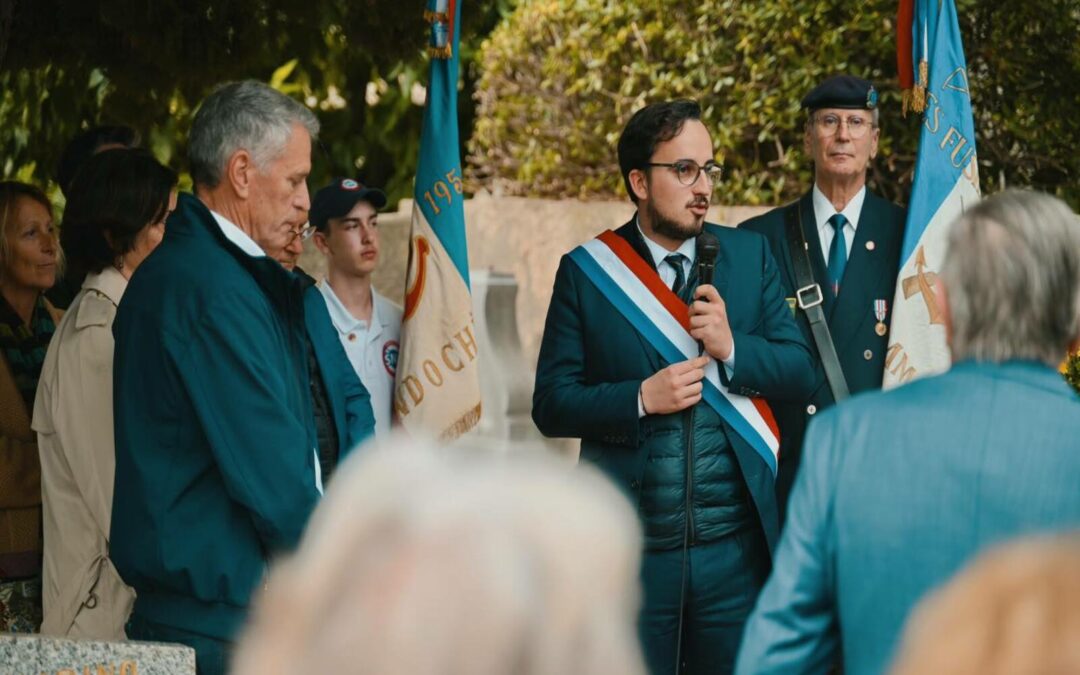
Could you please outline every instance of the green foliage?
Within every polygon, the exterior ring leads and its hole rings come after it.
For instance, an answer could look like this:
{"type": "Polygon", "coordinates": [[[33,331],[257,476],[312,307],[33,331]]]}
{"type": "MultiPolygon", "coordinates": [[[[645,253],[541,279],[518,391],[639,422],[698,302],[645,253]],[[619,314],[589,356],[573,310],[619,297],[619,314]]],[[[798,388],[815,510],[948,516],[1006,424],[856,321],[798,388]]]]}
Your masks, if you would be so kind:
{"type": "MultiPolygon", "coordinates": [[[[413,101],[413,85],[427,80],[426,31],[422,3],[403,3],[386,0],[217,0],[209,3],[180,0],[101,0],[92,4],[75,0],[16,0],[10,24],[0,10],[0,171],[5,178],[17,176],[44,186],[50,182],[64,145],[78,132],[95,124],[127,124],[141,131],[158,158],[183,171],[186,133],[196,104],[219,82],[247,78],[262,79],[314,109],[323,127],[310,182],[314,187],[334,175],[356,176],[367,183],[384,186],[392,200],[410,195],[422,120],[422,107],[413,101]]],[[[509,11],[508,0],[470,0],[463,15],[462,38],[465,53],[509,11]]],[[[471,124],[471,88],[462,95],[468,113],[462,121],[471,124]]]]}
{"type": "MultiPolygon", "coordinates": [[[[895,0],[840,3],[822,0],[705,0],[697,4],[670,0],[540,0],[523,4],[483,43],[477,89],[477,122],[470,148],[470,177],[477,183],[506,193],[548,196],[605,197],[623,195],[615,151],[618,134],[630,115],[647,102],[680,97],[697,98],[727,172],[716,197],[724,203],[772,204],[798,196],[811,183],[811,169],[803,151],[800,99],[817,81],[837,72],[851,72],[875,81],[882,93],[882,139],[879,157],[871,169],[871,184],[894,200],[903,201],[910,184],[920,121],[915,116],[901,117],[895,61],[895,0]]],[[[1072,150],[1080,138],[1076,114],[1066,112],[1080,100],[1079,9],[1067,0],[1036,0],[1017,12],[1012,4],[960,2],[978,117],[981,174],[1056,192],[1080,204],[1080,191],[1066,177],[1080,175],[1080,161],[1072,150]],[[1045,29],[1062,38],[1051,45],[1031,37],[1045,29]],[[1038,137],[1049,115],[1057,137],[1038,137]]]]}

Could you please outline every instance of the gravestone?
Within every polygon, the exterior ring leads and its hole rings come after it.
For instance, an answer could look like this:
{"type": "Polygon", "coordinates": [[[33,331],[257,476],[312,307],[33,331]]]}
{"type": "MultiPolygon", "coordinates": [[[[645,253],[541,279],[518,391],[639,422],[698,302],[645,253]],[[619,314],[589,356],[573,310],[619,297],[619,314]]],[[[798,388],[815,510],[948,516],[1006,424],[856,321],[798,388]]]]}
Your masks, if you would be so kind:
{"type": "Polygon", "coordinates": [[[195,651],[182,645],[146,642],[113,642],[65,639],[32,635],[0,633],[0,673],[7,675],[195,675],[195,651]]]}

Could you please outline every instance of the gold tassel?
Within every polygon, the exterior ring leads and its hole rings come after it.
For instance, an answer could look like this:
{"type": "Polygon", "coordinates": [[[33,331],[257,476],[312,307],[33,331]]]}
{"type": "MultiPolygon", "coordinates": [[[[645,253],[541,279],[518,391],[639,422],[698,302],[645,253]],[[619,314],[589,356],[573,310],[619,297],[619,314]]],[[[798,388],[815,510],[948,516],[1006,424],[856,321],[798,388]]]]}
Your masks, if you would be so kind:
{"type": "Polygon", "coordinates": [[[909,88],[901,90],[902,101],[901,99],[902,107],[902,115],[905,119],[908,112],[911,107],[913,94],[913,90],[909,88]]]}
{"type": "MultiPolygon", "coordinates": [[[[429,24],[440,23],[449,23],[451,19],[449,13],[443,12],[433,12],[425,9],[423,17],[429,24]]],[[[447,45],[444,47],[429,47],[427,51],[430,58],[449,59],[453,56],[452,46],[447,45]]]]}
{"type": "Polygon", "coordinates": [[[449,442],[459,437],[469,430],[479,422],[481,416],[482,404],[478,403],[477,405],[468,411],[460,418],[444,430],[440,436],[439,440],[443,442],[449,442]]]}
{"type": "Polygon", "coordinates": [[[927,106],[928,72],[928,62],[924,59],[919,62],[919,80],[912,92],[911,103],[911,110],[917,113],[922,113],[926,110],[927,106]]]}

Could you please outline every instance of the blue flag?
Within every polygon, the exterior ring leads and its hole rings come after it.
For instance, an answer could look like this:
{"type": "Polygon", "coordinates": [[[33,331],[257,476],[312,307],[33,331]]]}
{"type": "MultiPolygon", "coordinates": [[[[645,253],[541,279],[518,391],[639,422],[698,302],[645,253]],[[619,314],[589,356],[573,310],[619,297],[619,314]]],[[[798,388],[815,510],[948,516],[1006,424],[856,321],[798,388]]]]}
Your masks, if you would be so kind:
{"type": "Polygon", "coordinates": [[[457,110],[460,2],[456,0],[429,0],[424,16],[431,25],[429,48],[431,64],[416,180],[399,363],[396,374],[394,405],[396,418],[410,432],[451,440],[472,428],[480,419],[481,407],[476,340],[472,317],[457,110]]]}
{"type": "Polygon", "coordinates": [[[952,221],[980,198],[975,133],[967,68],[953,0],[916,0],[912,25],[913,61],[919,65],[921,83],[925,88],[914,98],[925,105],[911,198],[909,203],[884,376],[885,387],[895,386],[911,379],[947,370],[950,362],[943,323],[935,295],[936,273],[943,261],[947,230],[952,221]]]}

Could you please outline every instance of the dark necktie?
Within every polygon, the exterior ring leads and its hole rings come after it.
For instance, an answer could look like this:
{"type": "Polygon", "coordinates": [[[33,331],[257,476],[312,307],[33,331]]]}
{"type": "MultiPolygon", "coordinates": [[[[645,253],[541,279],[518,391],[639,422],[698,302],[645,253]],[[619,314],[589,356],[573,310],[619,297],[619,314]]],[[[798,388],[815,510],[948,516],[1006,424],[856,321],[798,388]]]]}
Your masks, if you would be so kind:
{"type": "Polygon", "coordinates": [[[685,284],[685,274],[683,266],[684,255],[679,253],[673,253],[666,256],[664,262],[673,268],[675,275],[673,282],[670,289],[678,296],[681,292],[685,284]]]}
{"type": "Polygon", "coordinates": [[[838,296],[841,281],[844,273],[847,259],[847,248],[843,229],[848,221],[842,214],[838,213],[829,218],[828,222],[834,229],[834,235],[829,249],[828,268],[828,275],[834,296],[838,296]]]}

